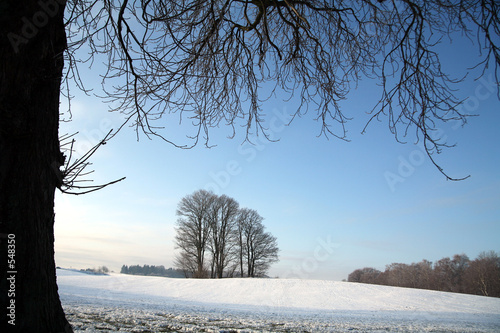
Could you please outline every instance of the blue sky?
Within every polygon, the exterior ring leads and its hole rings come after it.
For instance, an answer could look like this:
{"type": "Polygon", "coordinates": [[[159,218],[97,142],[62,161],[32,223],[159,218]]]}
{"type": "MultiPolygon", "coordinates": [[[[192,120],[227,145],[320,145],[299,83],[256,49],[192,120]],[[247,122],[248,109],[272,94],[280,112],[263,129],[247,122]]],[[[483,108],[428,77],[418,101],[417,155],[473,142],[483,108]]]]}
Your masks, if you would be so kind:
{"type": "MultiPolygon", "coordinates": [[[[446,150],[435,158],[451,177],[472,176],[461,182],[447,181],[424,154],[420,144],[415,145],[413,136],[406,145],[397,143],[387,127],[386,121],[372,123],[364,135],[360,134],[369,116],[365,113],[373,107],[379,92],[375,81],[364,80],[342,105],[343,112],[355,118],[347,124],[349,142],[318,136],[320,128],[312,113],[294,121],[290,126],[284,126],[295,106],[278,99],[267,101],[263,107],[272,137],[279,142],[269,142],[260,137],[253,139],[254,145],[243,142],[244,134],[241,130],[234,139],[227,139],[232,130],[222,126],[212,131],[211,143],[218,145],[207,150],[202,144],[190,150],[178,149],[158,139],[150,140],[143,136],[137,141],[135,132],[128,128],[99,150],[92,160],[96,185],[126,176],[126,180],[103,190],[82,196],[56,195],[56,264],[65,267],[84,268],[105,265],[118,272],[122,265],[144,264],[172,266],[175,252],[173,243],[176,206],[182,197],[203,188],[235,198],[241,206],[256,209],[265,219],[267,230],[277,237],[280,250],[280,262],[271,268],[271,276],[342,280],[355,269],[370,266],[382,270],[392,262],[416,262],[425,258],[431,261],[463,252],[473,258],[485,250],[500,251],[500,130],[500,103],[495,95],[497,87],[492,83],[492,73],[488,71],[482,81],[470,76],[460,87],[458,96],[470,98],[461,106],[467,113],[480,115],[470,119],[464,128],[454,123],[440,124],[443,137],[458,146],[446,150]]],[[[112,128],[117,128],[122,122],[120,115],[107,112],[108,107],[100,98],[85,96],[74,89],[72,105],[73,121],[61,124],[61,133],[78,132],[76,150],[81,153],[96,143],[112,128]]],[[[474,48],[458,44],[443,49],[444,66],[459,77],[477,58],[474,48]]],[[[174,115],[165,119],[169,136],[183,143],[185,135],[194,132],[187,121],[178,126],[178,117],[174,115]]],[[[82,73],[89,88],[99,89],[98,69],[82,73]]]]}

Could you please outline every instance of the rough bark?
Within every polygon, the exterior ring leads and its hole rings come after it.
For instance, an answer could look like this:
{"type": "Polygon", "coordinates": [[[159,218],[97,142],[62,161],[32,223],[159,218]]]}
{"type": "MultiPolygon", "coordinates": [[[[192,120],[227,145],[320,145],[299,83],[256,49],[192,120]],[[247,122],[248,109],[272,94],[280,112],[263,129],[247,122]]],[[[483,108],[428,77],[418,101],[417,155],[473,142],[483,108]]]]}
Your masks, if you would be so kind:
{"type": "Polygon", "coordinates": [[[14,303],[15,310],[6,309],[11,316],[1,315],[1,332],[72,332],[62,308],[58,293],[54,257],[54,199],[55,189],[61,182],[59,168],[65,160],[60,151],[58,135],[60,87],[64,62],[63,53],[66,48],[66,37],[63,17],[65,0],[44,0],[40,1],[26,0],[4,0],[0,6],[0,200],[1,267],[1,306],[4,310],[14,303]],[[15,257],[12,249],[15,244],[15,257]]]}

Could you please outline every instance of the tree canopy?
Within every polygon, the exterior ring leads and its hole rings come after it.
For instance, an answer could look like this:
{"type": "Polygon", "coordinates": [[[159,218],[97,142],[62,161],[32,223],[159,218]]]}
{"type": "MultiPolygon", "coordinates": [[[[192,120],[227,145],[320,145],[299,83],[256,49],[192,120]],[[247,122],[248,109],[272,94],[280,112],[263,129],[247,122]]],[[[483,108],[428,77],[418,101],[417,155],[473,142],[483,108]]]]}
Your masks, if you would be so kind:
{"type": "MultiPolygon", "coordinates": [[[[467,115],[460,110],[461,99],[456,96],[456,86],[462,79],[444,71],[439,52],[441,42],[450,38],[469,38],[478,50],[477,66],[495,67],[495,81],[499,83],[500,47],[499,4],[494,1],[309,1],[284,0],[258,1],[192,1],[108,0],[103,2],[85,1],[69,2],[68,31],[68,77],[79,79],[77,64],[83,60],[75,58],[75,51],[85,45],[90,49],[89,62],[98,54],[106,55],[108,72],[101,74],[107,98],[116,102],[114,110],[124,113],[127,123],[148,136],[157,136],[179,147],[191,147],[201,140],[209,146],[210,129],[222,125],[232,126],[234,135],[239,124],[245,129],[247,140],[251,134],[267,135],[262,107],[266,100],[285,94],[285,99],[294,101],[293,119],[311,111],[321,126],[320,134],[346,139],[346,123],[354,115],[342,109],[342,102],[362,78],[369,78],[381,85],[380,97],[371,110],[355,110],[371,112],[371,120],[385,120],[397,141],[421,141],[433,163],[433,154],[448,146],[436,131],[440,123],[455,120],[465,124],[467,115]],[[189,144],[173,142],[164,130],[166,116],[176,113],[181,121],[187,121],[196,127],[189,144]]],[[[455,179],[450,177],[435,163],[448,179],[455,179]]]]}

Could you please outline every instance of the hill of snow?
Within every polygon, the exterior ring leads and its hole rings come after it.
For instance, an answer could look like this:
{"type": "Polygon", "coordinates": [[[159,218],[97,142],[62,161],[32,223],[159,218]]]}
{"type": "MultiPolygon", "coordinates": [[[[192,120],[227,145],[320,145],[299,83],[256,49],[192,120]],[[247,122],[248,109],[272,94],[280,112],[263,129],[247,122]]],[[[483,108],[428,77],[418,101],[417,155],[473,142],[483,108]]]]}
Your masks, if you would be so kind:
{"type": "Polygon", "coordinates": [[[70,321],[77,332],[97,332],[115,330],[134,332],[351,332],[403,331],[408,332],[436,331],[447,332],[500,332],[500,299],[460,294],[332,281],[285,279],[226,279],[214,280],[180,279],[112,274],[105,276],[89,275],[69,270],[57,270],[59,291],[63,305],[70,321]]]}

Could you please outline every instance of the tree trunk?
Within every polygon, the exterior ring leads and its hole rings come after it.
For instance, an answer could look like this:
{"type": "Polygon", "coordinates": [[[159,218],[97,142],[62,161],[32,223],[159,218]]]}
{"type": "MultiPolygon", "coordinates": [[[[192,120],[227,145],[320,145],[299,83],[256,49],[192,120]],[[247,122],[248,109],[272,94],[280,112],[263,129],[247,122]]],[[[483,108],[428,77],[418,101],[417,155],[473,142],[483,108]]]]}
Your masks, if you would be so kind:
{"type": "Polygon", "coordinates": [[[239,250],[240,268],[240,277],[244,277],[243,259],[243,243],[241,237],[240,238],[239,250]]]}
{"type": "Polygon", "coordinates": [[[65,0],[2,0],[0,7],[0,191],[1,295],[1,308],[8,313],[1,316],[1,332],[73,332],[66,319],[58,296],[54,256],[54,191],[61,182],[59,168],[65,160],[60,151],[58,135],[60,87],[64,63],[63,54],[66,47],[66,40],[63,16],[65,0]]]}

